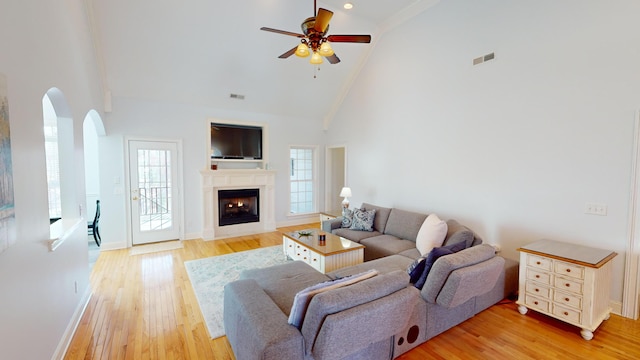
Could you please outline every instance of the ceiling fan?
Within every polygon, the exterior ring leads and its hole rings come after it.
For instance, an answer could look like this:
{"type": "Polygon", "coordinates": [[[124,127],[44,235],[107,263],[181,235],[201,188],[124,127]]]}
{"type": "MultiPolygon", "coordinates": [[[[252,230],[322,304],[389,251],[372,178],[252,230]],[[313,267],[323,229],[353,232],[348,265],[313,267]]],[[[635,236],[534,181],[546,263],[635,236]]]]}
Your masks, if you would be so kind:
{"type": "Polygon", "coordinates": [[[323,62],[322,57],[326,57],[331,64],[336,64],[341,61],[335,54],[329,42],[358,43],[370,43],[371,39],[371,35],[332,35],[326,36],[329,28],[329,22],[333,15],[332,11],[322,8],[317,9],[316,4],[316,0],[314,0],[314,16],[308,18],[302,22],[301,27],[303,34],[286,31],[265,27],[260,28],[260,30],[296,37],[301,39],[301,43],[295,47],[279,56],[279,58],[285,59],[294,54],[300,57],[305,57],[311,55],[310,63],[315,65],[323,62]]]}

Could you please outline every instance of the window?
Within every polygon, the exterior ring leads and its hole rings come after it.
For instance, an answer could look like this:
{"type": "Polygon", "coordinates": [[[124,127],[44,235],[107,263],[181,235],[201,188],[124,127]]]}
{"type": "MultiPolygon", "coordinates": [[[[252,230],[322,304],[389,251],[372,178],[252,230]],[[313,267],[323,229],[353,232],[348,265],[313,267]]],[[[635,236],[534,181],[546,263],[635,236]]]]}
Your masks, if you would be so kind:
{"type": "Polygon", "coordinates": [[[315,147],[290,147],[290,214],[301,214],[317,212],[316,200],[317,196],[316,163],[316,151],[315,147]]]}

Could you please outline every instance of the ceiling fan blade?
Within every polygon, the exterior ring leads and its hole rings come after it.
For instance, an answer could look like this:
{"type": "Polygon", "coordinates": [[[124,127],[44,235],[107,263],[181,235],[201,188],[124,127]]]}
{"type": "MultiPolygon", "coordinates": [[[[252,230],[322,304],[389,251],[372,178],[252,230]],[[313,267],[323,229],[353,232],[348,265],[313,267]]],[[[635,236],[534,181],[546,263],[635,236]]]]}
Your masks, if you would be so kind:
{"type": "Polygon", "coordinates": [[[334,54],[330,56],[327,56],[326,59],[332,64],[336,64],[340,62],[340,59],[334,54]]]}
{"type": "Polygon", "coordinates": [[[370,43],[371,41],[371,36],[369,35],[331,35],[327,37],[327,40],[331,42],[341,42],[362,43],[370,43]]]}
{"type": "Polygon", "coordinates": [[[315,22],[314,29],[318,32],[323,33],[326,31],[330,21],[333,15],[333,12],[325,9],[323,8],[319,8],[318,11],[315,22]]]}
{"type": "Polygon", "coordinates": [[[297,49],[297,46],[293,48],[279,56],[279,58],[284,59],[288,58],[289,57],[295,53],[297,49]]]}
{"type": "Polygon", "coordinates": [[[306,36],[305,35],[297,33],[270,28],[266,27],[261,27],[260,30],[277,33],[280,34],[297,37],[299,38],[303,38],[306,36]]]}

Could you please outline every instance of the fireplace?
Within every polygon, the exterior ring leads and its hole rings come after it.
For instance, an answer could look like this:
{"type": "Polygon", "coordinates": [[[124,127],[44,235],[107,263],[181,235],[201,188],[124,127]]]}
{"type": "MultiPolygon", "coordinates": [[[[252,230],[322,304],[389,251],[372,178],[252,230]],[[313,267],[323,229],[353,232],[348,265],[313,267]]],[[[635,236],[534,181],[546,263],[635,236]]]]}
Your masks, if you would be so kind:
{"type": "Polygon", "coordinates": [[[235,236],[239,236],[274,231],[276,230],[275,213],[275,171],[260,169],[225,169],[211,170],[207,169],[201,171],[203,202],[203,228],[201,236],[204,240],[212,240],[235,236]],[[220,226],[219,221],[220,217],[219,196],[219,190],[237,190],[240,189],[258,189],[259,197],[255,207],[259,215],[259,221],[225,226],[220,226]]]}
{"type": "Polygon", "coordinates": [[[218,190],[218,225],[223,226],[250,223],[260,221],[259,200],[260,196],[259,189],[235,189],[233,190],[218,190]]]}

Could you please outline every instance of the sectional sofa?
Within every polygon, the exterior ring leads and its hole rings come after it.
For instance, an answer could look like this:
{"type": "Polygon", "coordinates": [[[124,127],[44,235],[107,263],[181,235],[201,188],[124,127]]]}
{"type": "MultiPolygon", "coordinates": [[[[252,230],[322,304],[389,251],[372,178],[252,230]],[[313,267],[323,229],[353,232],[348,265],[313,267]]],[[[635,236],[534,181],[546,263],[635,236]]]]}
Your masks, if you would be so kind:
{"type": "Polygon", "coordinates": [[[447,234],[442,246],[450,246],[464,241],[463,250],[441,257],[435,261],[421,290],[416,288],[409,282],[407,270],[422,254],[416,247],[416,237],[428,215],[394,208],[387,208],[364,203],[361,209],[376,211],[372,231],[359,231],[341,227],[341,218],[322,223],[323,229],[365,245],[365,262],[323,275],[304,263],[297,261],[265,269],[256,269],[243,272],[240,279],[225,286],[224,321],[227,337],[238,360],[255,359],[393,359],[495,304],[516,291],[518,263],[496,255],[494,247],[482,243],[482,239],[468,228],[453,220],[447,221],[447,234]],[[311,286],[356,276],[374,270],[380,274],[349,286],[323,292],[313,296],[307,305],[301,326],[297,327],[289,323],[295,296],[311,286]]]}

